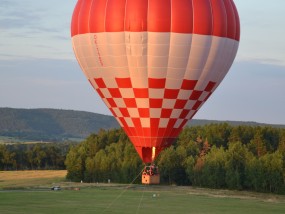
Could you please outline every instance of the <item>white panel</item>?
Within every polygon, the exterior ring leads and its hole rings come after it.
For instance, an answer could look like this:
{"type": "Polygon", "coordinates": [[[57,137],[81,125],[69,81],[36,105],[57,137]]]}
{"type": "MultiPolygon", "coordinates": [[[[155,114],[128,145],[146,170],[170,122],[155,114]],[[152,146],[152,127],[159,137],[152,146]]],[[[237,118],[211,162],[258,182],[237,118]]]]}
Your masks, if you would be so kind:
{"type": "Polygon", "coordinates": [[[168,118],[161,118],[159,123],[159,127],[162,128],[166,128],[168,124],[169,120],[168,118]]]}
{"type": "MultiPolygon", "coordinates": [[[[106,34],[109,34],[105,32],[100,32],[102,33],[95,33],[90,35],[90,36],[92,39],[94,44],[101,44],[101,45],[105,44],[109,44],[108,40],[107,42],[106,34]]],[[[81,34],[84,35],[88,35],[86,34],[81,34]]]]}
{"type": "Polygon", "coordinates": [[[144,68],[144,71],[146,71],[147,65],[147,56],[145,55],[143,56],[139,56],[136,58],[137,62],[137,67],[140,68],[144,68]]]}
{"type": "Polygon", "coordinates": [[[118,117],[122,117],[122,114],[118,108],[113,108],[111,109],[115,112],[115,116],[118,117]]]}
{"type": "Polygon", "coordinates": [[[139,118],[139,116],[140,118],[139,113],[137,108],[128,108],[128,111],[131,118],[139,118]]]}
{"type": "Polygon", "coordinates": [[[192,40],[192,34],[175,33],[171,33],[171,44],[178,45],[187,46],[191,46],[192,40]]]}
{"type": "Polygon", "coordinates": [[[165,88],[170,89],[180,89],[182,84],[183,79],[172,79],[168,78],[167,80],[166,78],[166,84],[165,88]]]}
{"type": "Polygon", "coordinates": [[[177,120],[174,125],[174,128],[178,128],[182,123],[184,120],[185,119],[177,119],[177,120]]]}
{"type": "Polygon", "coordinates": [[[148,32],[125,32],[125,41],[126,43],[139,44],[146,44],[148,39],[148,32]]]}
{"type": "Polygon", "coordinates": [[[147,75],[145,74],[143,75],[142,73],[141,75],[135,74],[133,77],[133,73],[135,72],[131,72],[130,77],[131,75],[131,80],[133,88],[147,88],[148,86],[148,82],[147,75]]]}
{"type": "Polygon", "coordinates": [[[205,65],[207,60],[211,45],[212,36],[196,35],[195,33],[192,38],[192,44],[187,68],[186,73],[185,75],[186,79],[191,79],[196,80],[194,79],[199,79],[201,72],[205,65]]]}
{"type": "Polygon", "coordinates": [[[116,68],[119,67],[126,67],[128,64],[127,57],[125,56],[109,56],[108,59],[112,62],[111,67],[115,68],[114,69],[115,72],[116,70],[116,68]]]}
{"type": "Polygon", "coordinates": [[[166,76],[168,72],[166,72],[167,70],[167,68],[152,68],[148,67],[148,76],[151,78],[166,78],[166,76]]]}
{"type": "Polygon", "coordinates": [[[180,115],[183,110],[184,109],[173,109],[171,114],[170,118],[179,118],[180,115]]]}
{"type": "Polygon", "coordinates": [[[233,40],[231,40],[232,44],[231,45],[229,40],[229,46],[231,46],[229,54],[228,59],[226,64],[226,68],[224,69],[229,70],[232,65],[233,62],[236,56],[239,44],[237,41],[233,40]]]}
{"type": "Polygon", "coordinates": [[[148,56],[148,65],[150,68],[155,67],[165,68],[165,70],[167,69],[168,65],[168,56],[164,57],[158,57],[152,56],[148,56]]]}
{"type": "Polygon", "coordinates": [[[76,35],[71,38],[73,46],[73,48],[75,48],[79,46],[80,44],[80,39],[81,35],[77,34],[79,35],[76,35]]]}
{"type": "Polygon", "coordinates": [[[105,32],[106,36],[106,42],[109,44],[124,44],[125,42],[125,33],[123,32],[105,32]]]}
{"type": "Polygon", "coordinates": [[[147,98],[136,98],[136,103],[138,108],[149,108],[149,99],[147,98]]]}
{"type": "Polygon", "coordinates": [[[182,99],[186,100],[189,99],[190,96],[193,91],[191,90],[186,90],[182,89],[179,91],[178,98],[178,99],[182,99]]]}
{"type": "Polygon", "coordinates": [[[149,88],[149,98],[158,98],[162,99],[164,96],[164,91],[166,90],[162,89],[159,89],[149,88]]]}
{"type": "Polygon", "coordinates": [[[137,66],[137,62],[136,58],[138,57],[134,56],[132,56],[127,50],[127,55],[128,65],[129,67],[136,68],[137,66]]]}
{"type": "Polygon", "coordinates": [[[97,45],[93,45],[92,47],[97,56],[98,51],[99,52],[101,56],[119,56],[126,55],[126,51],[125,44],[108,44],[110,45],[103,44],[99,44],[97,45]]]}
{"type": "Polygon", "coordinates": [[[85,60],[86,65],[88,68],[93,67],[98,67],[99,63],[98,58],[96,57],[90,56],[88,57],[80,58],[80,61],[83,60],[81,61],[85,60]]]}
{"type": "Polygon", "coordinates": [[[115,102],[117,107],[121,108],[125,108],[126,106],[124,100],[121,98],[113,98],[114,102],[115,102]]]}
{"type": "Polygon", "coordinates": [[[191,49],[191,53],[190,53],[188,65],[187,70],[200,70],[204,68],[208,55],[210,49],[209,47],[205,47],[195,46],[193,45],[191,49]]]}
{"type": "Polygon", "coordinates": [[[143,56],[147,54],[147,45],[145,44],[146,45],[138,44],[130,44],[130,46],[128,46],[128,53],[133,56],[143,56]]]}
{"type": "Polygon", "coordinates": [[[140,118],[141,123],[142,127],[150,127],[150,119],[148,118],[140,118]]]}
{"type": "Polygon", "coordinates": [[[220,49],[219,55],[216,56],[220,61],[221,63],[217,64],[215,68],[212,70],[214,70],[213,73],[214,74],[216,75],[209,78],[213,79],[215,82],[219,83],[215,85],[215,89],[223,79],[229,70],[233,62],[236,55],[237,49],[238,51],[238,44],[240,43],[235,40],[229,39],[223,39],[223,44],[220,49]]]}
{"type": "Polygon", "coordinates": [[[77,57],[81,57],[79,58],[86,57],[95,56],[93,49],[93,47],[92,46],[84,45],[80,45],[82,46],[77,46],[75,50],[76,50],[77,57]]]}
{"type": "Polygon", "coordinates": [[[107,88],[118,88],[118,86],[116,80],[113,78],[107,78],[106,79],[105,74],[103,78],[105,84],[107,88]]]}
{"type": "Polygon", "coordinates": [[[98,69],[93,67],[94,68],[88,68],[84,71],[86,71],[87,74],[88,72],[88,77],[91,79],[97,78],[101,78],[102,76],[101,72],[98,71],[98,69]]]}
{"type": "Polygon", "coordinates": [[[125,35],[125,40],[127,57],[127,61],[129,68],[129,75],[131,79],[132,85],[135,88],[146,88],[148,87],[147,64],[147,55],[146,57],[147,49],[147,33],[145,32],[126,32],[125,35]]]}
{"type": "Polygon", "coordinates": [[[103,94],[105,98],[111,98],[111,95],[108,89],[106,88],[102,88],[100,89],[102,94],[103,94]]]}
{"type": "Polygon", "coordinates": [[[159,57],[163,56],[167,56],[168,58],[169,54],[169,49],[170,45],[168,44],[149,44],[148,46],[147,53],[150,57],[161,56],[159,57]]]}
{"type": "Polygon", "coordinates": [[[201,95],[198,100],[200,101],[204,101],[207,96],[208,96],[210,92],[203,91],[201,95]]]}
{"type": "Polygon", "coordinates": [[[170,42],[170,33],[168,32],[161,33],[153,32],[148,32],[148,44],[167,44],[167,46],[170,42]]]}
{"type": "Polygon", "coordinates": [[[191,45],[182,45],[184,44],[179,45],[175,44],[171,38],[171,42],[169,54],[172,57],[186,57],[188,60],[188,58],[190,51],[191,45]]]}
{"type": "Polygon", "coordinates": [[[196,86],[196,89],[200,90],[204,90],[210,80],[215,82],[217,81],[220,74],[221,73],[226,62],[226,58],[224,50],[226,47],[225,48],[226,40],[228,39],[224,38],[216,37],[212,37],[212,43],[210,51],[204,68],[201,72],[201,75],[198,82],[196,86]]]}
{"type": "Polygon", "coordinates": [[[196,111],[194,110],[190,110],[185,119],[189,119],[188,120],[190,119],[195,115],[196,111]]]}
{"type": "Polygon", "coordinates": [[[161,113],[161,109],[159,108],[150,108],[150,118],[160,118],[161,113]]]}
{"type": "Polygon", "coordinates": [[[180,57],[170,56],[168,62],[168,67],[172,68],[183,69],[184,69],[185,72],[188,62],[188,56],[187,58],[185,57],[180,57]]]}
{"type": "Polygon", "coordinates": [[[180,69],[168,67],[167,70],[167,78],[178,79],[183,79],[185,74],[185,68],[182,68],[180,69]]]}
{"type": "Polygon", "coordinates": [[[184,108],[187,109],[192,109],[196,102],[196,100],[188,100],[184,108]]]}
{"type": "Polygon", "coordinates": [[[134,96],[135,98],[134,93],[132,88],[120,88],[120,92],[123,98],[134,98],[134,96]]]}
{"type": "Polygon", "coordinates": [[[131,119],[132,118],[124,118],[129,128],[130,127],[134,127],[134,125],[131,119]]]}
{"type": "Polygon", "coordinates": [[[176,101],[176,99],[164,99],[162,105],[163,108],[172,109],[174,108],[176,101]]]}

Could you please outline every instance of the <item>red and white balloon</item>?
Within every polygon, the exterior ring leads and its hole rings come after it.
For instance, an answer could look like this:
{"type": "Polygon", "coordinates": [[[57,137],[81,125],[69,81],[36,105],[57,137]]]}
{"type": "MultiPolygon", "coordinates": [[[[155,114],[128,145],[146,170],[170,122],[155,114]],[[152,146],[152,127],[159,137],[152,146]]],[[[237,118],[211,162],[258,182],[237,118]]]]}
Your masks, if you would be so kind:
{"type": "Polygon", "coordinates": [[[83,71],[91,84],[98,93],[130,138],[140,156],[145,163],[152,162],[161,150],[171,145],[187,122],[191,119],[218,86],[229,70],[237,53],[240,36],[239,16],[233,0],[78,0],[72,17],[71,32],[74,51],[77,59],[83,71]]]}

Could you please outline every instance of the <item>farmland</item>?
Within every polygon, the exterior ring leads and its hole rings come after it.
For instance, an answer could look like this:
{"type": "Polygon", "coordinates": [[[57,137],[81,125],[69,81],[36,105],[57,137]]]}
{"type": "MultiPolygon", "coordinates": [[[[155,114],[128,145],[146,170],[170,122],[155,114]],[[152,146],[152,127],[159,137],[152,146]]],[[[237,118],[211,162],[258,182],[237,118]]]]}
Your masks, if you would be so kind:
{"type": "Polygon", "coordinates": [[[177,213],[235,213],[233,214],[244,213],[258,214],[267,213],[285,213],[285,196],[237,191],[204,189],[188,187],[170,186],[151,186],[133,185],[72,183],[64,180],[66,171],[21,171],[19,172],[0,172],[0,213],[95,213],[149,213],[149,211],[160,214],[177,213]],[[50,191],[51,185],[61,185],[62,191],[50,191]],[[76,192],[75,189],[81,189],[76,192]]]}

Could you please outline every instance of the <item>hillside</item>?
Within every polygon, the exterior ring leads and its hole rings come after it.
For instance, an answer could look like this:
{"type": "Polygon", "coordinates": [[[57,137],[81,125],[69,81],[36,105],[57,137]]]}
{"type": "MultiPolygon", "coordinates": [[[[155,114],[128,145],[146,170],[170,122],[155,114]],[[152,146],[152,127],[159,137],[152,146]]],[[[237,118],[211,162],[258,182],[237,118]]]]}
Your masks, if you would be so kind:
{"type": "MultiPolygon", "coordinates": [[[[52,109],[24,109],[4,108],[0,108],[0,136],[11,137],[23,140],[53,140],[60,141],[63,139],[77,138],[81,139],[86,137],[90,134],[98,131],[102,129],[118,128],[119,126],[114,117],[100,114],[81,111],[52,109]]],[[[212,123],[221,123],[226,122],[232,125],[242,125],[263,126],[268,125],[252,122],[224,121],[202,120],[196,120],[194,119],[188,123],[189,126],[204,125],[212,123]]],[[[270,125],[272,126],[285,128],[285,125],[270,125]]]]}
{"type": "Polygon", "coordinates": [[[0,136],[6,136],[29,140],[60,140],[64,138],[84,138],[93,132],[96,132],[101,129],[118,128],[118,124],[113,117],[99,114],[80,111],[49,109],[22,109],[0,108],[0,136]]]}

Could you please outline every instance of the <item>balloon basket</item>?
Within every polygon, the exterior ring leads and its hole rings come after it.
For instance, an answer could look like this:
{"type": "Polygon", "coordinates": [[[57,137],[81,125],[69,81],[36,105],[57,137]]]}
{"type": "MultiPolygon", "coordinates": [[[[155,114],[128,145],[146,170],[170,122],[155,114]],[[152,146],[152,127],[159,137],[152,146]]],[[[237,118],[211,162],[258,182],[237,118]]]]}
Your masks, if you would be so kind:
{"type": "Polygon", "coordinates": [[[145,166],[145,167],[142,174],[142,184],[147,184],[149,185],[154,184],[159,184],[160,182],[160,175],[158,169],[158,167],[153,165],[149,166],[145,166]]]}

